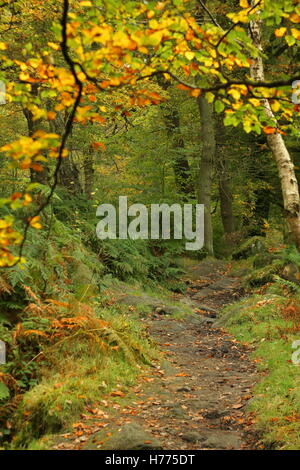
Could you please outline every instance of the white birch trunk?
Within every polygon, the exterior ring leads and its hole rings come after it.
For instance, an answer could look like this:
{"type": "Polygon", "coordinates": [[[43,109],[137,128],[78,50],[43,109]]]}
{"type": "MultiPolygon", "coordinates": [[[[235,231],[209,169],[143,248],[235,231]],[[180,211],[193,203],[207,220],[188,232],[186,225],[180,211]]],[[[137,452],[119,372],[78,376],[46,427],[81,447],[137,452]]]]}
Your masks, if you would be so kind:
{"type": "MultiPolygon", "coordinates": [[[[276,162],[281,183],[284,205],[285,215],[290,232],[299,252],[300,250],[300,202],[298,184],[292,160],[283,138],[281,134],[277,133],[267,136],[267,141],[276,162]]],[[[262,53],[262,22],[257,13],[257,19],[252,21],[250,25],[251,35],[254,44],[262,53]]],[[[254,59],[251,67],[251,78],[256,81],[264,81],[265,79],[263,59],[261,55],[256,59],[254,59]]],[[[263,98],[262,102],[265,108],[265,112],[268,117],[276,120],[271,108],[269,101],[263,98]]],[[[257,2],[252,2],[253,5],[257,2]]]]}

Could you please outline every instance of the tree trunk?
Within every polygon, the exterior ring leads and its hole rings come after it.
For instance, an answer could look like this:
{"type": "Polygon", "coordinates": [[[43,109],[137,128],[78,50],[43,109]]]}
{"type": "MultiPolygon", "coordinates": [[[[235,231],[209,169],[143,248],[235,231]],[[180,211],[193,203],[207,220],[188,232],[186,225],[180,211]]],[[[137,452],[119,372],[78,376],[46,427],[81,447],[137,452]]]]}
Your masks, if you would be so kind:
{"type": "MultiPolygon", "coordinates": [[[[172,148],[176,153],[173,158],[174,160],[173,166],[176,186],[179,192],[185,195],[187,200],[190,194],[194,196],[194,185],[191,177],[189,161],[185,154],[180,150],[185,148],[184,140],[180,132],[180,116],[177,108],[170,103],[171,108],[165,109],[163,114],[166,125],[168,136],[172,142],[172,148]]],[[[165,91],[170,87],[170,82],[166,81],[163,77],[159,76],[157,78],[158,83],[165,91]]]]}
{"type": "MultiPolygon", "coordinates": [[[[178,110],[173,105],[171,109],[167,109],[164,113],[164,117],[169,138],[172,140],[172,150],[174,150],[173,165],[176,186],[179,192],[185,195],[187,200],[189,195],[194,195],[194,187],[191,176],[189,163],[184,151],[185,146],[184,144],[184,140],[180,132],[180,118],[178,110]]],[[[169,85],[166,81],[159,80],[160,86],[164,89],[168,89],[169,85]]]]}
{"type": "Polygon", "coordinates": [[[87,152],[86,156],[84,160],[84,189],[85,193],[88,198],[88,199],[92,199],[92,195],[94,182],[94,174],[95,172],[93,164],[94,162],[94,151],[92,147],[91,145],[87,152]]]}
{"type": "MultiPolygon", "coordinates": [[[[233,233],[235,228],[233,211],[232,206],[232,196],[228,178],[226,174],[226,170],[225,168],[224,174],[219,177],[219,193],[220,197],[221,217],[225,235],[229,235],[233,233]]],[[[226,162],[223,162],[225,167],[226,168],[226,162]]]]}
{"type": "MultiPolygon", "coordinates": [[[[67,189],[70,193],[77,194],[83,193],[80,182],[80,176],[79,171],[73,160],[72,149],[72,141],[71,139],[69,149],[69,154],[67,158],[63,158],[61,164],[59,172],[59,184],[67,189]]],[[[64,131],[67,118],[67,113],[64,118],[59,112],[56,119],[51,122],[51,126],[54,132],[61,135],[64,131]]]]}
{"type": "Polygon", "coordinates": [[[201,125],[202,149],[202,154],[198,179],[198,201],[200,204],[204,204],[205,208],[204,217],[204,245],[209,255],[214,255],[213,240],[213,232],[211,210],[211,201],[212,181],[213,163],[216,147],[214,122],[212,105],[208,103],[204,97],[199,97],[198,101],[200,113],[201,125]]]}
{"type": "Polygon", "coordinates": [[[218,182],[220,201],[221,217],[225,235],[225,237],[233,233],[235,229],[235,223],[233,211],[233,202],[230,184],[230,175],[228,169],[228,155],[225,154],[224,144],[227,140],[226,131],[223,122],[223,120],[219,118],[217,121],[216,144],[216,156],[218,176],[218,182]]]}
{"type": "MultiPolygon", "coordinates": [[[[267,141],[276,162],[281,184],[284,204],[285,216],[293,239],[299,252],[300,250],[300,202],[298,185],[292,160],[281,134],[276,133],[267,136],[267,141]]],[[[262,21],[258,13],[256,19],[251,22],[250,27],[250,32],[254,44],[262,53],[262,21]]],[[[257,57],[259,58],[253,59],[251,67],[251,78],[256,81],[264,81],[264,66],[262,56],[257,57]]],[[[269,101],[263,98],[262,103],[265,108],[265,112],[267,117],[275,120],[269,101]]],[[[255,5],[254,0],[252,0],[252,4],[255,5]]]]}
{"type": "Polygon", "coordinates": [[[255,189],[249,193],[249,197],[245,199],[250,208],[251,206],[251,214],[246,212],[243,216],[243,229],[244,235],[248,237],[259,236],[266,237],[266,222],[268,222],[272,198],[272,193],[270,187],[273,183],[270,173],[273,167],[273,163],[270,157],[270,151],[267,145],[266,135],[257,136],[257,135],[253,133],[248,135],[247,142],[251,157],[247,162],[247,172],[255,189]]]}
{"type": "Polygon", "coordinates": [[[59,174],[59,181],[60,185],[65,187],[69,192],[74,194],[78,194],[82,193],[82,188],[81,188],[79,171],[77,167],[73,161],[71,152],[68,157],[63,159],[62,162],[59,174]]]}
{"type": "MultiPolygon", "coordinates": [[[[269,199],[270,191],[267,189],[261,189],[256,191],[255,192],[255,202],[254,217],[255,225],[251,229],[251,233],[248,234],[251,236],[261,236],[266,237],[265,224],[269,220],[270,206],[270,197],[269,199]]],[[[262,180],[265,178],[262,176],[262,180]]]]}

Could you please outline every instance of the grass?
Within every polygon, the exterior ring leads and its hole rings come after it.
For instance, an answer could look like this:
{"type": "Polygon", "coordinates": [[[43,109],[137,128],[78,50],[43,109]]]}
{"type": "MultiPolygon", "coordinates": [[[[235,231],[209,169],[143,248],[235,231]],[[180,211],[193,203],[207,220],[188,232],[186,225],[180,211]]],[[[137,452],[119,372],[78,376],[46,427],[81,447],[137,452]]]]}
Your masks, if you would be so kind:
{"type": "Polygon", "coordinates": [[[22,403],[17,415],[16,426],[18,431],[13,439],[12,448],[17,449],[38,447],[39,438],[46,435],[53,434],[69,429],[71,423],[76,420],[86,407],[96,403],[107,394],[116,389],[124,393],[135,383],[137,376],[157,358],[158,354],[154,346],[149,340],[139,322],[125,314],[122,314],[112,307],[101,311],[99,320],[107,322],[107,327],[98,334],[89,334],[92,330],[84,331],[84,328],[56,343],[55,348],[46,347],[44,352],[47,361],[41,368],[41,382],[24,394],[22,403]]]}
{"type": "Polygon", "coordinates": [[[223,313],[229,315],[226,328],[242,342],[255,346],[253,357],[263,377],[254,389],[254,397],[250,402],[248,410],[255,413],[257,421],[257,428],[261,434],[263,444],[268,448],[275,448],[283,450],[294,450],[300,448],[300,366],[295,365],[292,361],[292,355],[294,351],[292,347],[293,342],[300,339],[300,317],[296,320],[289,317],[287,305],[292,301],[298,306],[299,300],[295,295],[288,295],[280,286],[273,285],[264,293],[260,295],[254,295],[226,308],[223,313]]]}
{"type": "MultiPolygon", "coordinates": [[[[176,302],[169,290],[158,283],[154,286],[151,282],[148,288],[133,280],[128,284],[109,275],[102,277],[97,296],[97,289],[87,290],[90,285],[86,280],[85,267],[80,265],[81,269],[72,292],[61,294],[58,301],[51,299],[45,302],[33,293],[29,294],[31,308],[22,316],[22,328],[17,334],[17,344],[13,344],[12,338],[13,328],[7,332],[9,338],[11,363],[14,368],[15,360],[11,351],[17,352],[20,357],[18,373],[26,368],[25,381],[22,390],[21,402],[11,411],[7,407],[8,417],[0,422],[0,443],[6,448],[18,449],[41,448],[50,436],[68,430],[73,423],[87,407],[98,402],[114,390],[119,390],[125,393],[136,383],[138,375],[160,357],[154,343],[146,335],[141,319],[154,310],[152,306],[157,302],[168,307],[176,307],[176,302]],[[118,298],[124,294],[137,298],[133,308],[118,302],[118,298]],[[10,419],[9,435],[1,438],[3,428],[6,432],[6,421],[10,419]],[[57,321],[58,326],[53,326],[53,321],[57,321]],[[33,333],[27,334],[27,330],[33,333]]],[[[192,311],[188,306],[182,305],[177,312],[173,311],[172,316],[184,316],[192,311]]],[[[8,374],[15,373],[9,369],[8,374]]]]}
{"type": "MultiPolygon", "coordinates": [[[[86,407],[95,404],[116,389],[126,394],[136,382],[138,375],[160,357],[155,345],[145,333],[140,319],[152,310],[150,305],[152,300],[168,307],[178,307],[178,303],[165,288],[151,288],[145,289],[136,284],[131,286],[115,279],[113,286],[108,283],[106,293],[100,297],[96,308],[98,320],[108,323],[108,333],[100,342],[93,336],[88,336],[81,330],[62,339],[55,347],[45,349],[46,362],[40,369],[42,378],[39,383],[24,394],[21,408],[18,412],[17,425],[18,430],[12,443],[13,449],[39,449],[47,447],[56,433],[69,430],[72,423],[77,420],[86,407]],[[116,301],[121,293],[129,295],[137,300],[133,309],[116,301]],[[110,298],[115,298],[116,302],[109,305],[110,298]]],[[[173,318],[181,318],[193,311],[184,303],[177,311],[172,311],[173,318]]]]}
{"type": "Polygon", "coordinates": [[[145,316],[153,312],[156,306],[165,306],[167,309],[170,308],[170,313],[173,317],[178,319],[182,318],[186,315],[192,313],[192,308],[177,299],[165,286],[156,285],[158,286],[142,286],[136,282],[129,285],[121,281],[112,280],[107,283],[107,292],[104,292],[103,298],[104,302],[112,298],[113,297],[116,301],[115,305],[118,311],[128,312],[128,306],[134,307],[133,308],[130,315],[138,320],[141,316],[145,316]],[[122,298],[127,297],[124,301],[122,305],[122,298]]]}

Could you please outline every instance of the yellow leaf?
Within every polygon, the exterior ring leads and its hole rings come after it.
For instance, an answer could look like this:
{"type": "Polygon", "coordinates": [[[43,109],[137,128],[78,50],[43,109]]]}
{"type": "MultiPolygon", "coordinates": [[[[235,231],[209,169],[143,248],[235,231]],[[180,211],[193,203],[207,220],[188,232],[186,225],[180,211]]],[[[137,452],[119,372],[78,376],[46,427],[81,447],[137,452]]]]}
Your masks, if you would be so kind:
{"type": "Polygon", "coordinates": [[[26,206],[30,203],[32,202],[32,198],[29,194],[25,194],[24,199],[24,201],[23,205],[26,206]]]}
{"type": "Polygon", "coordinates": [[[9,227],[10,225],[11,227],[11,222],[8,221],[3,219],[0,219],[0,229],[4,229],[9,227]]]}
{"type": "Polygon", "coordinates": [[[279,102],[280,101],[274,101],[276,102],[272,103],[271,107],[272,107],[273,112],[278,112],[280,110],[281,106],[279,102]]]}
{"type": "Polygon", "coordinates": [[[0,42],[0,50],[6,50],[7,48],[7,44],[4,42],[0,42]]]}
{"type": "Polygon", "coordinates": [[[27,73],[23,72],[21,72],[19,76],[19,79],[22,81],[27,81],[30,77],[31,76],[27,73]]]}
{"type": "Polygon", "coordinates": [[[285,27],[281,27],[283,28],[276,29],[275,32],[275,36],[278,37],[282,37],[286,34],[287,30],[287,28],[285,27]]]}
{"type": "Polygon", "coordinates": [[[47,162],[47,158],[46,157],[42,155],[37,155],[39,156],[35,157],[35,161],[37,162],[41,161],[39,162],[47,162]]]}
{"type": "Polygon", "coordinates": [[[139,52],[144,54],[148,54],[149,51],[148,50],[145,46],[142,46],[138,48],[138,50],[139,52]]]}
{"type": "Polygon", "coordinates": [[[235,23],[248,23],[249,21],[249,15],[247,10],[246,9],[236,13],[230,13],[226,15],[235,23]]]}
{"type": "Polygon", "coordinates": [[[258,99],[252,98],[248,100],[250,101],[249,102],[254,106],[257,107],[261,105],[261,103],[258,99]]]}
{"type": "Polygon", "coordinates": [[[243,103],[241,102],[243,101],[238,101],[232,104],[232,108],[235,110],[239,110],[241,107],[243,103]]]}
{"type": "Polygon", "coordinates": [[[60,47],[60,45],[52,42],[48,42],[48,46],[55,50],[58,50],[60,47]]]}
{"type": "Polygon", "coordinates": [[[295,39],[300,40],[300,30],[298,30],[294,28],[292,28],[291,31],[292,34],[295,39]]]}
{"type": "Polygon", "coordinates": [[[40,65],[40,61],[39,59],[35,59],[31,58],[33,59],[29,59],[28,64],[32,67],[36,69],[40,65]]]}
{"type": "Polygon", "coordinates": [[[160,23],[155,19],[151,20],[149,23],[149,27],[154,30],[159,29],[160,27],[160,23]]]}
{"type": "Polygon", "coordinates": [[[194,59],[195,55],[195,53],[191,51],[187,51],[185,54],[185,56],[189,61],[190,59],[190,61],[194,59]]]}
{"type": "Polygon", "coordinates": [[[78,79],[82,82],[84,82],[86,78],[86,77],[85,73],[81,72],[79,72],[77,76],[78,76],[78,79]]]}
{"type": "Polygon", "coordinates": [[[122,31],[117,31],[113,36],[113,43],[116,47],[117,46],[124,48],[133,49],[136,47],[136,43],[132,40],[126,32],[122,31]]]}
{"type": "Polygon", "coordinates": [[[38,216],[31,218],[30,222],[30,226],[37,229],[41,229],[42,227],[43,226],[39,223],[40,217],[38,216]]]}
{"type": "Polygon", "coordinates": [[[240,0],[240,6],[243,8],[249,8],[250,6],[248,2],[248,0],[240,0]]]}
{"type": "Polygon", "coordinates": [[[228,93],[229,94],[237,101],[239,100],[241,96],[240,92],[236,89],[233,88],[229,90],[228,93]]]}

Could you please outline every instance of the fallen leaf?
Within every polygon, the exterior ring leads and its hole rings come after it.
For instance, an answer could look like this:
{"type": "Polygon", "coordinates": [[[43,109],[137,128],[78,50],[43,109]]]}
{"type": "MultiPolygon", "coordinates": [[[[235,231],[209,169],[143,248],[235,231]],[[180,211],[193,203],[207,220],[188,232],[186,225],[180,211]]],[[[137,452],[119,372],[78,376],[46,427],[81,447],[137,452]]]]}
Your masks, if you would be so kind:
{"type": "Polygon", "coordinates": [[[121,391],[112,391],[110,395],[114,397],[124,397],[125,395],[125,393],[121,391]]]}
{"type": "Polygon", "coordinates": [[[243,407],[245,405],[241,403],[238,403],[232,406],[233,409],[239,409],[243,407]]]}

